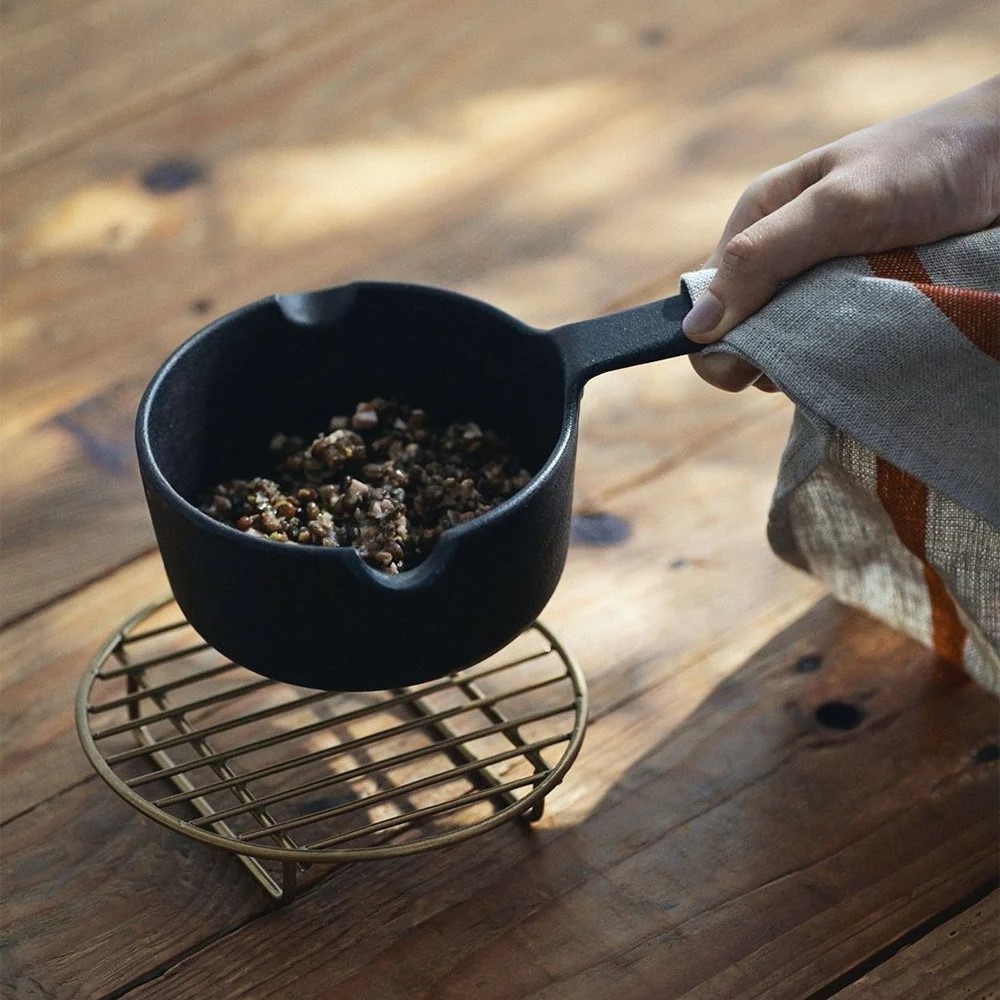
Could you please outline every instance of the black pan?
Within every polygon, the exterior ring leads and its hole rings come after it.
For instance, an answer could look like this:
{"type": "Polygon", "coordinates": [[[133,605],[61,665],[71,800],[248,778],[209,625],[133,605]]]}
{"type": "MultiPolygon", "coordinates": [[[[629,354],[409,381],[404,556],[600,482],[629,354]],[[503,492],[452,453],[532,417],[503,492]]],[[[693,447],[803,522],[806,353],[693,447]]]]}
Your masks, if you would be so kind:
{"type": "Polygon", "coordinates": [[[580,397],[588,379],[609,370],[690,353],[698,349],[679,329],[690,304],[680,296],[548,331],[534,329],[488,305],[453,293],[414,285],[364,282],[312,293],[272,296],[209,324],[172,353],[147,387],[137,415],[137,446],[142,479],[160,551],[176,601],[196,630],[219,651],[255,672],[290,683],[323,689],[374,690],[413,684],[466,667],[504,646],[539,615],[561,577],[568,544],[580,397]],[[355,550],[277,543],[247,535],[200,512],[196,503],[205,489],[227,479],[265,474],[273,461],[267,447],[275,430],[311,435],[336,412],[352,412],[358,400],[393,396],[423,408],[438,421],[469,420],[508,436],[534,477],[519,493],[482,516],[445,532],[426,561],[393,577],[368,567],[355,550]]]}

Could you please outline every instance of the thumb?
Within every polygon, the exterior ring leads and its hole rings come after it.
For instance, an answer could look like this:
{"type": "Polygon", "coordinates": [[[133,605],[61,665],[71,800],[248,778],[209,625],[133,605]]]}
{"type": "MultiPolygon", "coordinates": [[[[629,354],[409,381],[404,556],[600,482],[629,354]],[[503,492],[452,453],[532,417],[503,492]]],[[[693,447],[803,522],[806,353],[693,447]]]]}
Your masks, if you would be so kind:
{"type": "Polygon", "coordinates": [[[841,242],[837,235],[838,220],[832,218],[823,206],[822,184],[808,188],[790,201],[731,236],[722,250],[716,274],[684,320],[683,331],[690,339],[699,343],[715,342],[766,304],[784,283],[818,263],[839,255],[841,242]]]}

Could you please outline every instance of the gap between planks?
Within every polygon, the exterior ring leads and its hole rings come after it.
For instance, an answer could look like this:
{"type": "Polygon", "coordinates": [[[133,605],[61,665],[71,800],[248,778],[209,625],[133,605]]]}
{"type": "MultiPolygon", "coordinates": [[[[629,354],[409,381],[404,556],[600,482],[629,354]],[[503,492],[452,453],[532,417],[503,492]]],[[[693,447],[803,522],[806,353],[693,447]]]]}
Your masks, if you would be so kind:
{"type": "MultiPolygon", "coordinates": [[[[802,1000],[827,1000],[839,996],[846,1000],[875,1000],[871,985],[862,990],[864,979],[874,973],[887,972],[900,961],[900,953],[906,949],[932,939],[945,927],[958,919],[969,918],[976,909],[986,903],[987,920],[994,929],[994,938],[1000,935],[1000,922],[997,918],[997,892],[1000,887],[1000,877],[995,877],[962,899],[948,906],[893,941],[802,1000]]],[[[1000,959],[998,959],[994,986],[1000,986],[1000,959]]],[[[983,994],[983,1000],[988,1000],[988,994],[983,994]]]]}

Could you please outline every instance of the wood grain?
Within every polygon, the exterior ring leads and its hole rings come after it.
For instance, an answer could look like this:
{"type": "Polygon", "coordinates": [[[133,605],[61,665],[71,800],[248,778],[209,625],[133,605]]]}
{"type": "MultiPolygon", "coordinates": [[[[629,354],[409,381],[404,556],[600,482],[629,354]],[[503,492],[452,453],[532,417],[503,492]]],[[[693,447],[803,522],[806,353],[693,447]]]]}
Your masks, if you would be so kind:
{"type": "Polygon", "coordinates": [[[161,960],[199,946],[261,912],[263,892],[233,855],[198,844],[150,822],[115,796],[94,776],[30,812],[30,816],[5,826],[2,866],[4,888],[3,917],[8,932],[0,974],[0,992],[10,998],[103,996],[150,973],[161,960]],[[176,907],[165,911],[159,903],[165,888],[176,907]],[[205,892],[206,880],[227,886],[223,892],[205,892]]]}
{"type": "MultiPolygon", "coordinates": [[[[781,623],[806,609],[822,591],[814,581],[783,565],[767,552],[762,529],[769,497],[769,480],[759,472],[777,462],[785,417],[779,410],[769,418],[770,433],[762,433],[753,425],[688,457],[688,461],[623,495],[605,509],[629,526],[629,537],[613,547],[573,547],[561,584],[544,615],[578,653],[594,688],[594,711],[603,712],[649,685],[657,656],[676,658],[675,670],[712,653],[714,668],[720,674],[738,664],[781,623]],[[732,488],[742,492],[745,518],[728,526],[726,492],[704,494],[706,480],[723,467],[732,488]],[[719,586],[749,564],[757,564],[755,589],[719,586]],[[711,623],[723,614],[735,627],[721,637],[711,623]],[[670,610],[650,618],[649,608],[670,610]],[[608,692],[598,687],[607,674],[608,692]]],[[[151,554],[6,629],[5,652],[10,665],[0,680],[0,718],[8,738],[5,756],[13,776],[6,782],[2,808],[8,818],[33,807],[84,777],[88,766],[75,743],[72,709],[77,684],[87,662],[121,621],[165,591],[166,584],[158,555],[151,554]]]]}
{"type": "Polygon", "coordinates": [[[0,679],[0,718],[5,736],[3,751],[3,792],[0,815],[4,824],[91,776],[92,771],[77,740],[73,713],[77,689],[86,666],[123,621],[168,590],[159,555],[154,553],[27,618],[4,631],[4,669],[0,679]]]}
{"type": "MultiPolygon", "coordinates": [[[[995,735],[995,702],[936,667],[929,655],[860,616],[825,604],[741,668],[750,647],[813,599],[807,580],[763,557],[763,541],[752,530],[722,536],[726,497],[709,488],[698,506],[692,497],[711,484],[710,470],[723,468],[749,508],[766,505],[766,489],[746,490],[761,448],[776,448],[781,438],[749,428],[708,448],[673,472],[619,495],[614,511],[633,527],[627,542],[615,548],[576,548],[547,618],[578,654],[591,680],[594,718],[580,759],[550,801],[547,821],[527,840],[510,829],[427,859],[337,869],[283,915],[266,915],[261,890],[248,891],[243,870],[205,861],[204,878],[176,881],[162,875],[163,836],[145,819],[124,824],[114,851],[52,852],[50,832],[109,809],[122,819],[111,793],[93,779],[69,789],[56,777],[38,803],[8,823],[7,920],[27,928],[41,902],[30,873],[44,867],[72,915],[81,880],[94,887],[93,949],[73,963],[76,977],[92,994],[143,978],[161,964],[171,970],[137,995],[186,995],[203,979],[234,996],[284,995],[308,961],[320,996],[467,996],[474,986],[485,996],[590,996],[627,989],[641,996],[741,996],[756,981],[761,996],[794,997],[851,967],[872,951],[989,878],[996,831],[990,768],[972,755],[995,735]],[[176,943],[158,931],[149,935],[142,970],[116,948],[125,927],[172,924],[192,907],[191,893],[210,897],[198,903],[206,950],[175,965],[176,943]],[[815,708],[834,699],[861,707],[866,720],[850,732],[829,731],[816,721],[815,708]],[[754,589],[725,587],[758,550],[754,589]],[[679,518],[655,501],[670,486],[678,494],[679,518]],[[821,670],[803,675],[793,668],[804,655],[821,657],[821,670]],[[104,892],[135,901],[124,907],[100,905],[104,892]],[[218,901],[231,896],[239,888],[233,915],[218,901]],[[316,942],[323,954],[303,954],[302,941],[316,942]],[[528,941],[535,960],[514,961],[528,941]],[[133,860],[124,873],[117,860],[124,852],[133,860]]],[[[34,775],[81,777],[87,766],[71,750],[68,696],[79,666],[64,660],[41,693],[35,680],[48,663],[44,647],[1,701],[13,739],[34,732],[30,698],[62,720],[30,748],[34,775]]],[[[72,625],[155,582],[158,570],[145,561],[11,629],[29,656],[39,636],[65,637],[72,625]]],[[[27,971],[54,996],[70,995],[58,961],[76,931],[69,920],[45,935],[29,934],[11,947],[10,969],[27,971]]]]}
{"type": "MultiPolygon", "coordinates": [[[[831,5],[815,18],[786,18],[786,3],[762,2],[740,13],[689,6],[654,18],[645,4],[629,3],[605,23],[593,4],[555,4],[538,23],[534,46],[524,53],[522,22],[490,5],[434,4],[433,15],[401,28],[406,6],[350,8],[351,30],[330,27],[213,82],[90,135],[67,152],[9,172],[5,214],[6,325],[0,369],[9,419],[0,461],[17,483],[34,482],[34,496],[4,505],[2,527],[19,587],[4,591],[4,621],[37,607],[51,578],[70,588],[132,558],[150,544],[132,465],[110,473],[87,444],[117,445],[143,385],[164,355],[207,317],[277,289],[315,287],[364,274],[440,283],[484,297],[534,323],[557,323],[674,290],[678,273],[706,254],[741,186],[758,170],[885,113],[899,112],[983,76],[990,58],[980,4],[928,3],[919,10],[896,0],[884,9],[881,29],[888,37],[904,23],[915,38],[892,62],[897,86],[840,93],[846,64],[850,81],[873,80],[885,70],[851,5],[831,5]],[[179,135],[204,180],[169,194],[146,191],[139,181],[146,169],[178,155],[179,135]],[[31,515],[70,496],[89,530],[68,547],[69,522],[38,532],[31,515]],[[743,68],[742,88],[708,54],[725,39],[743,68]],[[106,414],[81,441],[74,419],[81,411],[106,414]],[[762,46],[748,27],[789,21],[762,46]],[[823,38],[831,50],[829,64],[807,54],[823,38]],[[368,39],[378,38],[378,73],[371,73],[368,39]],[[931,31],[931,14],[947,8],[949,15],[931,31]],[[752,137],[734,148],[731,134],[752,137]],[[961,62],[945,57],[962,45],[961,62]]],[[[108,49],[125,26],[108,24],[108,49]]],[[[230,39],[234,48],[255,14],[230,39]]]]}
{"type": "Polygon", "coordinates": [[[911,944],[837,994],[840,1000],[894,1000],[914,997],[941,1000],[962,996],[984,1000],[990,1000],[1000,994],[1000,958],[997,951],[998,931],[1000,924],[1000,892],[995,891],[911,944]]]}
{"type": "Polygon", "coordinates": [[[323,30],[350,34],[358,21],[359,3],[317,4],[300,0],[282,5],[281,17],[275,17],[273,6],[265,2],[242,3],[225,18],[214,17],[201,3],[152,0],[138,7],[94,0],[69,0],[59,3],[8,3],[2,8],[5,43],[0,55],[7,108],[4,149],[0,157],[0,170],[21,166],[58,153],[125,120],[148,113],[151,107],[174,101],[270,57],[323,30]],[[53,78],[53,68],[59,67],[58,83],[53,78]]]}
{"type": "Polygon", "coordinates": [[[484,0],[285,2],[280,17],[258,0],[227,8],[150,0],[139,6],[102,0],[2,0],[4,111],[0,261],[5,294],[0,337],[2,609],[4,662],[0,677],[3,782],[0,994],[7,998],[245,998],[559,1000],[986,996],[996,990],[998,796],[996,702],[900,635],[825,599],[816,583],[778,562],[766,548],[763,525],[791,410],[783,398],[715,393],[680,360],[609,374],[587,386],[574,507],[584,518],[545,620],[576,654],[591,684],[592,719],[581,755],[531,831],[516,823],[454,848],[387,862],[311,869],[294,904],[278,911],[235,858],[164,829],[127,806],[91,771],[74,734],[73,701],[83,668],[118,622],[165,590],[131,456],[131,420],[140,391],[161,358],[205,320],[265,294],[371,276],[429,282],[476,295],[544,327],[673,293],[679,274],[705,258],[745,183],[764,169],[863,125],[921,106],[995,73],[1000,50],[992,9],[976,0],[846,1],[809,8],[783,0],[728,5],[554,0],[531,14],[484,0]]]}
{"type": "MultiPolygon", "coordinates": [[[[748,515],[738,531],[720,532],[728,500],[716,491],[696,505],[682,493],[705,488],[697,473],[677,467],[619,497],[613,512],[631,525],[630,535],[619,547],[574,549],[562,584],[545,617],[576,653],[590,679],[594,717],[617,727],[643,693],[672,675],[702,691],[744,659],[783,620],[789,620],[811,604],[819,590],[813,582],[768,557],[760,530],[768,497],[766,481],[754,472],[767,455],[773,462],[781,445],[782,412],[770,417],[775,433],[757,433],[752,425],[689,457],[690,469],[729,468],[732,487],[742,490],[748,515]],[[760,557],[753,601],[744,587],[737,593],[715,589],[715,583],[760,557]],[[680,519],[656,499],[665,490],[689,513],[680,519]],[[673,614],[638,614],[652,600],[674,604],[673,614]],[[724,634],[704,624],[722,618],[729,623],[724,634]],[[693,562],[671,569],[684,551],[693,562]]],[[[5,734],[5,769],[14,776],[4,784],[5,842],[11,845],[7,920],[22,927],[34,909],[34,888],[25,895],[18,887],[42,861],[38,856],[57,828],[73,829],[78,816],[99,812],[116,803],[110,790],[87,777],[90,768],[76,742],[72,712],[74,695],[84,664],[119,621],[157,593],[164,579],[156,557],[147,557],[7,629],[10,662],[17,665],[0,687],[0,716],[5,734]]],[[[95,995],[133,977],[131,953],[116,960],[112,949],[127,924],[153,919],[171,925],[188,907],[192,884],[164,878],[158,859],[142,860],[144,852],[163,850],[160,836],[148,843],[143,824],[126,828],[134,833],[135,868],[122,875],[113,865],[94,875],[107,854],[44,855],[46,869],[62,890],[75,896],[81,883],[105,881],[107,893],[136,898],[136,908],[108,907],[109,925],[94,917],[89,928],[99,944],[74,965],[81,982],[95,995]],[[163,896],[156,907],[139,885],[150,877],[163,896]]],[[[72,939],[74,927],[68,922],[39,944],[35,934],[12,948],[12,969],[36,969],[35,977],[60,996],[58,957],[72,939]]],[[[597,783],[580,773],[580,789],[599,799],[611,774],[601,754],[591,764],[597,783]]],[[[150,968],[172,959],[170,939],[154,935],[147,954],[150,968]]],[[[642,754],[657,737],[657,727],[646,725],[634,732],[631,753],[642,754]]],[[[203,922],[206,939],[228,929],[222,907],[203,922]]],[[[232,869],[223,867],[212,891],[225,898],[232,890],[232,869]]],[[[256,888],[258,912],[266,909],[263,893],[256,888]]]]}
{"type": "Polygon", "coordinates": [[[548,818],[530,839],[508,830],[425,860],[391,862],[376,874],[361,864],[338,872],[289,909],[256,920],[133,992],[136,997],[183,997],[193,989],[226,990],[231,997],[279,996],[290,988],[314,997],[579,998],[632,995],[638,997],[803,997],[939,909],[961,888],[971,892],[993,877],[997,801],[994,770],[975,761],[975,750],[996,731],[993,704],[984,694],[937,673],[931,657],[855,614],[824,604],[720,684],[691,702],[671,679],[612,717],[595,720],[584,753],[563,788],[553,794],[548,818]],[[819,725],[813,711],[833,695],[864,706],[865,720],[851,732],[832,732],[819,725]],[[823,656],[817,674],[796,674],[795,663],[805,654],[823,656]],[[633,741],[651,727],[659,735],[654,745],[634,754],[633,741]]]}

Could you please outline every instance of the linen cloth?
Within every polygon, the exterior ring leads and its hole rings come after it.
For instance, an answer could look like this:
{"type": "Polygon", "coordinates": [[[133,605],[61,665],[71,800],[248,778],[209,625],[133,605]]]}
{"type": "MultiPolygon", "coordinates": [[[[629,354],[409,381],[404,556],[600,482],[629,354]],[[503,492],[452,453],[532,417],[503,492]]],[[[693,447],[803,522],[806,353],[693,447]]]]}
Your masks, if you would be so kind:
{"type": "MultiPolygon", "coordinates": [[[[791,431],[781,462],[768,521],[769,544],[780,557],[820,578],[836,598],[904,631],[993,691],[1000,694],[1000,227],[915,248],[841,259],[818,266],[785,287],[769,304],[708,350],[732,353],[757,365],[796,405],[791,431]]],[[[715,272],[709,269],[685,274],[681,280],[694,300],[704,291],[715,272]]]]}

